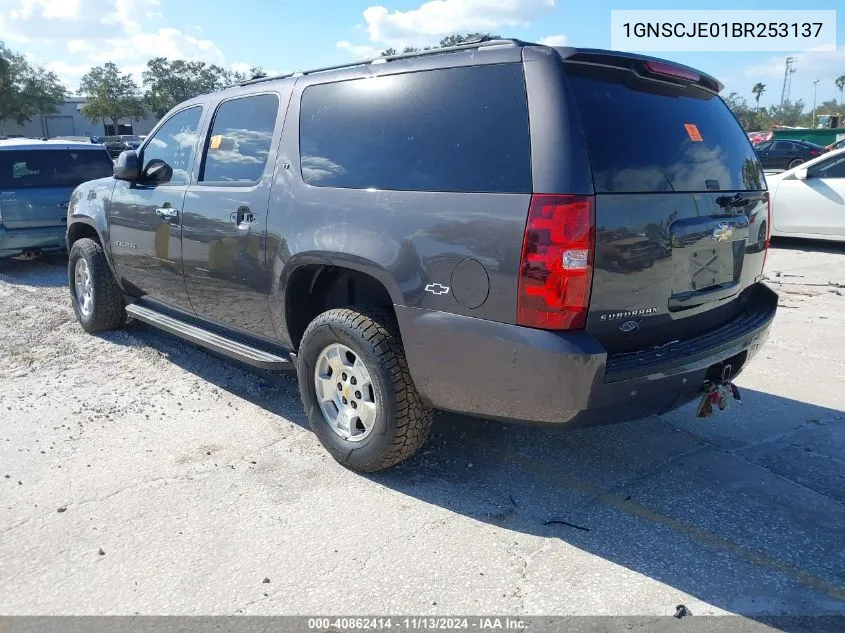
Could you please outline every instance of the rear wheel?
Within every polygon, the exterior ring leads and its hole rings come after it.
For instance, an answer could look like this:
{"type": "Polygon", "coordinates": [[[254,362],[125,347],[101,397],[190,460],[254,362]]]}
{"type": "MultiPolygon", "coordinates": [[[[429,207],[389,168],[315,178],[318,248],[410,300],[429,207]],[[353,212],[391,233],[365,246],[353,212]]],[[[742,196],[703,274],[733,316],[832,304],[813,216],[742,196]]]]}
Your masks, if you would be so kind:
{"type": "Polygon", "coordinates": [[[105,254],[100,244],[89,238],[82,238],[73,243],[68,259],[69,286],[71,294],[73,309],[81,326],[89,333],[120,328],[126,321],[125,304],[122,293],[114,278],[106,260],[105,254]]]}
{"type": "Polygon", "coordinates": [[[789,163],[788,168],[791,169],[796,167],[801,164],[805,162],[803,159],[797,158],[799,159],[794,159],[789,163]]]}
{"type": "Polygon", "coordinates": [[[388,313],[349,309],[333,309],[318,316],[306,329],[300,347],[297,366],[301,398],[312,429],[322,444],[337,461],[354,470],[372,472],[391,467],[412,455],[427,439],[432,423],[432,411],[423,405],[412,381],[393,317],[388,313]]]}

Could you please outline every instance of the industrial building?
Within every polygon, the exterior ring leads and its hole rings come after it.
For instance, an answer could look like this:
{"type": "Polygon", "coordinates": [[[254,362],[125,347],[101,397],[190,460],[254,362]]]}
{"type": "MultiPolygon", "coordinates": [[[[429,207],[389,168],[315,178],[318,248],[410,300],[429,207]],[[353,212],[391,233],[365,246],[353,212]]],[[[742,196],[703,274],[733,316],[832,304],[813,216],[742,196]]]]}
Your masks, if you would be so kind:
{"type": "Polygon", "coordinates": [[[85,98],[71,98],[61,104],[54,113],[37,115],[22,125],[10,120],[0,121],[0,135],[11,136],[20,136],[36,138],[50,138],[58,136],[104,136],[114,134],[148,134],[157,122],[158,118],[152,117],[145,118],[135,121],[127,118],[119,120],[119,129],[115,132],[110,120],[92,121],[83,116],[80,111],[86,102],[85,98]]]}

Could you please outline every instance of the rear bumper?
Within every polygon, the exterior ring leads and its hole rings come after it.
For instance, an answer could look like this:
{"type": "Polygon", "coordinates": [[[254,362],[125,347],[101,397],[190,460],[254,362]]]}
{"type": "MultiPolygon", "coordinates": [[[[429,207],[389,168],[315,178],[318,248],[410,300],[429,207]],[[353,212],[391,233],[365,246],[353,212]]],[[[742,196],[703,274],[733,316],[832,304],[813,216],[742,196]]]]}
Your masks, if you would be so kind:
{"type": "Polygon", "coordinates": [[[489,418],[544,424],[597,424],[627,421],[671,410],[699,395],[705,380],[720,378],[724,364],[730,364],[735,377],[764,344],[776,311],[777,295],[762,283],[752,288],[747,311],[715,330],[673,346],[629,355],[609,356],[596,339],[586,332],[554,333],[441,312],[395,306],[411,374],[424,401],[434,408],[489,418]]]}
{"type": "Polygon", "coordinates": [[[43,252],[57,252],[66,250],[65,231],[67,227],[60,225],[53,227],[10,229],[0,226],[0,258],[19,256],[30,250],[39,250],[43,252]]]}

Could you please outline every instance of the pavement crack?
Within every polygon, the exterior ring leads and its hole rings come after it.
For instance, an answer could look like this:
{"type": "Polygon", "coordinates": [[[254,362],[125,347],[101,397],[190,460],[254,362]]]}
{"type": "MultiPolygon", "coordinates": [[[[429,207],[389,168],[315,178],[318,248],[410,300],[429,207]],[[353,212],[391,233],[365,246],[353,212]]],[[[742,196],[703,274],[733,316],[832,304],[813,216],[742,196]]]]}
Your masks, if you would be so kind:
{"type": "Polygon", "coordinates": [[[789,431],[758,442],[744,445],[733,449],[720,446],[688,430],[665,421],[667,425],[697,439],[703,443],[702,449],[707,447],[730,456],[751,467],[765,471],[777,479],[786,482],[832,501],[839,505],[845,505],[845,502],[830,494],[807,485],[797,480],[781,474],[769,467],[754,461],[743,455],[742,452],[750,448],[755,448],[787,438],[803,430],[816,426],[823,422],[815,421],[807,421],[789,431]]]}

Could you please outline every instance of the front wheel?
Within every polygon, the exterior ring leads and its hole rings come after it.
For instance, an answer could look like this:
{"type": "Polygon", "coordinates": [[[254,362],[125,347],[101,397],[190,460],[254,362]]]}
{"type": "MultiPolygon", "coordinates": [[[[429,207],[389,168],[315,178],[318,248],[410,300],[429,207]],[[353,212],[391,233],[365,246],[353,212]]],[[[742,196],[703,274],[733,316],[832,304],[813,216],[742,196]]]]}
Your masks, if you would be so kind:
{"type": "Polygon", "coordinates": [[[102,248],[96,241],[88,238],[82,238],[73,243],[68,259],[69,286],[71,294],[73,309],[80,324],[87,332],[91,333],[119,328],[125,323],[127,317],[122,293],[113,276],[102,248]]]}
{"type": "Polygon", "coordinates": [[[433,419],[432,411],[423,405],[411,378],[394,319],[389,313],[352,309],[332,309],[318,316],[306,329],[300,346],[297,367],[301,398],[312,429],[322,444],[337,461],[352,469],[363,472],[374,472],[388,468],[413,455],[428,437],[433,419]]]}

